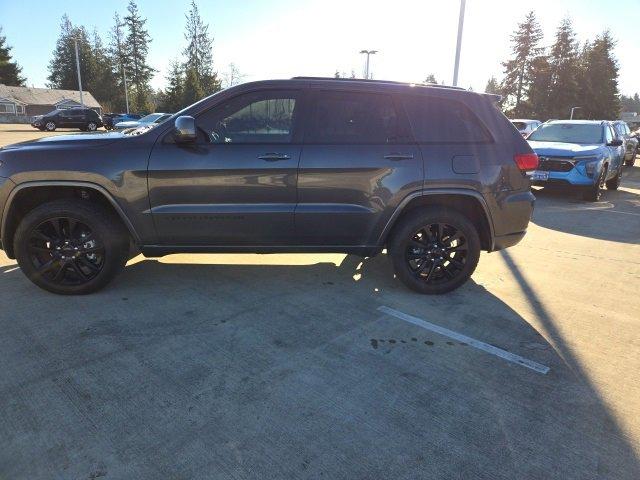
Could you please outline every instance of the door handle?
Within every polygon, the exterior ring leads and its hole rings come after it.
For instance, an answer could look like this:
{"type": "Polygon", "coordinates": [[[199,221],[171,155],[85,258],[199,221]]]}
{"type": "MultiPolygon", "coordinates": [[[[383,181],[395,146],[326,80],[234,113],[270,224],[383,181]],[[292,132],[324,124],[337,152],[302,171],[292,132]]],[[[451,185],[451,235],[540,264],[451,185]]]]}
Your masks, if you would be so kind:
{"type": "Polygon", "coordinates": [[[267,161],[272,161],[287,160],[291,158],[290,155],[272,152],[270,153],[266,153],[258,156],[259,159],[267,161]]]}
{"type": "Polygon", "coordinates": [[[385,159],[390,160],[394,160],[394,161],[411,159],[415,158],[413,154],[398,153],[392,153],[384,156],[385,159]]]}

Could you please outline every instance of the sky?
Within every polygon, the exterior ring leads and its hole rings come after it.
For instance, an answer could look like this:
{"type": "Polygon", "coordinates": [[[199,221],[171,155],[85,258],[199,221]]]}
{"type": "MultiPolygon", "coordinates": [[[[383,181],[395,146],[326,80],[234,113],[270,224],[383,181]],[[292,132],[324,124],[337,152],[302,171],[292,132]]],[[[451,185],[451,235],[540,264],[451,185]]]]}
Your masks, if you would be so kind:
{"type": "MultiPolygon", "coordinates": [[[[213,56],[216,70],[224,75],[232,61],[243,75],[245,81],[273,78],[287,78],[298,75],[331,76],[338,70],[349,74],[353,69],[359,77],[363,74],[364,56],[357,53],[364,48],[380,52],[370,58],[373,78],[417,82],[423,81],[430,72],[440,81],[451,85],[452,79],[460,0],[339,0],[197,0],[202,16],[214,38],[213,56]]],[[[510,35],[529,10],[534,10],[545,34],[544,45],[551,45],[556,27],[564,16],[571,16],[579,41],[590,39],[607,28],[617,41],[615,52],[620,66],[620,91],[628,95],[640,91],[640,0],[545,0],[525,1],[503,0],[467,0],[460,65],[459,85],[482,92],[490,76],[502,77],[502,62],[510,56],[510,35]]],[[[30,86],[45,87],[48,66],[60,29],[60,18],[67,12],[73,24],[82,24],[90,31],[96,28],[106,42],[115,12],[125,15],[127,1],[91,2],[60,0],[45,3],[10,0],[0,0],[0,24],[30,86]]],[[[152,82],[154,88],[164,88],[169,64],[172,58],[179,58],[185,46],[184,33],[185,16],[191,0],[138,0],[139,9],[148,20],[147,24],[152,40],[149,62],[157,71],[152,82]]]]}

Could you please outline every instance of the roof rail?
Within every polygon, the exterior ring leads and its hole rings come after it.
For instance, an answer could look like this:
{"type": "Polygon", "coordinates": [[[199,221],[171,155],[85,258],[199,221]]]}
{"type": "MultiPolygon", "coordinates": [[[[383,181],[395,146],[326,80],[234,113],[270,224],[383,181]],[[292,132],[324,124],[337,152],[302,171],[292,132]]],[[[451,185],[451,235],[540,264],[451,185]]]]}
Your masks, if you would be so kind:
{"type": "Polygon", "coordinates": [[[386,84],[409,85],[414,85],[449,89],[462,90],[467,91],[463,87],[451,86],[435,84],[423,83],[406,82],[387,80],[368,79],[352,78],[344,78],[312,76],[296,76],[291,79],[300,80],[312,80],[335,81],[378,83],[386,84]]]}

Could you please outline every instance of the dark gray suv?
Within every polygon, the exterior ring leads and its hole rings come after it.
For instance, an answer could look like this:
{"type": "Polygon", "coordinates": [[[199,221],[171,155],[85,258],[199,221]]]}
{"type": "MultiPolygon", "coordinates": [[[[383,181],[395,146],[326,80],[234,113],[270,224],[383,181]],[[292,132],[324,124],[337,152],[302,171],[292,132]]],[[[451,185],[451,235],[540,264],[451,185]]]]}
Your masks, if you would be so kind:
{"type": "Polygon", "coordinates": [[[189,107],[153,130],[51,137],[7,147],[0,151],[0,178],[1,246],[10,258],[16,258],[24,274],[40,287],[59,294],[91,293],[106,285],[138,250],[147,257],[184,252],[341,252],[371,257],[386,248],[400,280],[419,293],[443,293],[456,288],[468,279],[476,267],[481,250],[492,251],[515,245],[524,237],[535,201],[525,172],[537,167],[537,158],[525,140],[497,108],[493,96],[448,87],[413,85],[391,82],[298,77],[293,79],[249,83],[224,90],[189,107]]]}

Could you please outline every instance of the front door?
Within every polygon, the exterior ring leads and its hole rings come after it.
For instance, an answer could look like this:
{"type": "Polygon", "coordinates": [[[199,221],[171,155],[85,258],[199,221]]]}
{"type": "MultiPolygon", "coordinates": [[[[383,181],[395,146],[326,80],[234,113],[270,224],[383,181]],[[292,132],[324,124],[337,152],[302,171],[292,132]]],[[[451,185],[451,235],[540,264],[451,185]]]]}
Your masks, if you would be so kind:
{"type": "Polygon", "coordinates": [[[269,245],[288,242],[293,234],[293,217],[296,201],[296,180],[300,149],[296,134],[296,116],[299,109],[300,91],[264,90],[240,95],[196,117],[196,124],[201,134],[195,144],[181,145],[174,143],[170,134],[156,144],[151,154],[148,174],[150,205],[160,243],[166,245],[269,245]]]}

